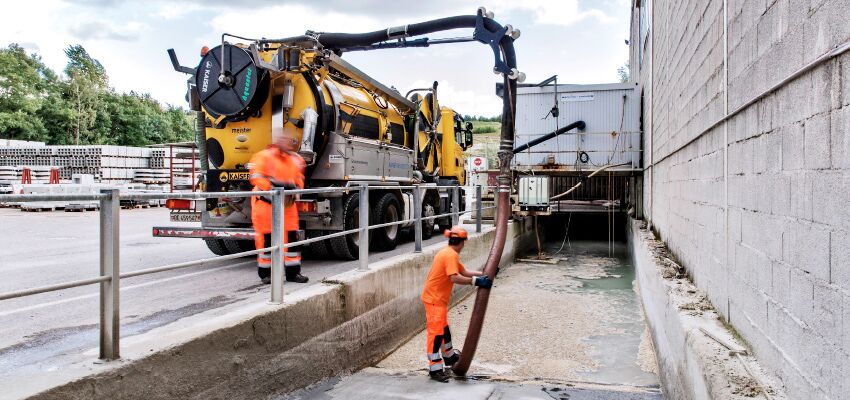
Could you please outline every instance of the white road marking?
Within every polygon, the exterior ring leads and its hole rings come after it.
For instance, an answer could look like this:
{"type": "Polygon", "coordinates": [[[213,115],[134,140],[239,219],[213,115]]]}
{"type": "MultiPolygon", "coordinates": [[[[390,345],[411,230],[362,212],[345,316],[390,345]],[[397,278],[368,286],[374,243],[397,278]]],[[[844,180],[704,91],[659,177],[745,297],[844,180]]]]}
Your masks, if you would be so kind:
{"type": "MultiPolygon", "coordinates": [[[[185,274],[170,277],[120,288],[121,292],[149,286],[187,277],[195,276],[221,270],[242,266],[248,263],[253,263],[253,261],[244,261],[236,264],[208,269],[201,271],[185,274]]],[[[99,291],[97,292],[70,298],[43,303],[2,312],[0,312],[0,317],[6,316],[22,312],[29,311],[45,307],[57,305],[75,301],[82,300],[99,296],[99,291]]]]}

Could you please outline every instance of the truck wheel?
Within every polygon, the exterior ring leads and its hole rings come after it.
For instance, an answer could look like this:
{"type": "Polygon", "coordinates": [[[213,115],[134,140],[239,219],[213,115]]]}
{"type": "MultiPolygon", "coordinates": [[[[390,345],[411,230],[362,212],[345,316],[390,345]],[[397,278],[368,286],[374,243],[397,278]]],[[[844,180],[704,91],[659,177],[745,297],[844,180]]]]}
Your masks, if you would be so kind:
{"type": "MultiPolygon", "coordinates": [[[[429,220],[422,220],[422,235],[423,239],[429,239],[433,236],[435,223],[434,218],[429,220]]],[[[423,209],[421,214],[423,218],[426,217],[430,217],[436,215],[436,208],[431,200],[426,199],[422,205],[423,209]]]]}
{"type": "Polygon", "coordinates": [[[239,240],[237,241],[240,252],[251,251],[256,249],[254,240],[239,240]]]}
{"type": "MultiPolygon", "coordinates": [[[[330,259],[334,257],[334,252],[330,247],[329,240],[324,240],[316,242],[311,243],[308,245],[312,256],[318,259],[330,259]]],[[[311,233],[307,235],[311,238],[323,236],[328,232],[325,231],[310,231],[311,233]]]]}
{"type": "Polygon", "coordinates": [[[223,240],[215,239],[204,239],[205,242],[210,251],[217,255],[222,256],[230,254],[227,249],[223,240]]]}
{"type": "Polygon", "coordinates": [[[227,239],[222,239],[222,241],[228,253],[229,254],[233,254],[241,252],[241,250],[239,244],[237,240],[227,239]]]}
{"type": "MultiPolygon", "coordinates": [[[[339,258],[345,260],[356,260],[359,256],[359,233],[354,233],[345,236],[329,239],[330,246],[334,254],[339,258]]],[[[359,227],[359,194],[353,194],[344,200],[343,211],[343,230],[349,230],[359,227]]]]}
{"type": "MultiPolygon", "coordinates": [[[[385,193],[375,205],[373,212],[372,219],[376,225],[385,223],[396,222],[400,220],[401,210],[397,197],[391,193],[385,193]]],[[[386,251],[395,249],[397,244],[400,230],[400,226],[395,225],[373,230],[371,238],[372,239],[376,249],[386,251]]]]}

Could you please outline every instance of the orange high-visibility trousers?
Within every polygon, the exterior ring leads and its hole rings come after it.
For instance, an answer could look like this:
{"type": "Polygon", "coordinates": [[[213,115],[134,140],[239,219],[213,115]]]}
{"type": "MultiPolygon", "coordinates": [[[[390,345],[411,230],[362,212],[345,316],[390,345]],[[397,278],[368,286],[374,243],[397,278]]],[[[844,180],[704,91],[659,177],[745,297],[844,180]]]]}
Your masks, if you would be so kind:
{"type": "MultiPolygon", "coordinates": [[[[287,279],[291,279],[300,274],[301,266],[301,259],[300,246],[289,248],[283,250],[283,260],[284,272],[287,279]]],[[[271,275],[272,253],[268,252],[262,252],[257,255],[258,274],[261,279],[271,275]]],[[[257,249],[268,247],[272,245],[271,233],[261,233],[255,232],[254,240],[257,249]]],[[[284,229],[283,242],[285,244],[297,241],[297,231],[289,229],[284,229]]]]}
{"type": "Polygon", "coordinates": [[[426,318],[427,335],[426,346],[426,352],[430,371],[442,370],[444,366],[443,362],[443,358],[448,358],[455,354],[451,339],[451,334],[447,319],[448,305],[435,304],[423,302],[426,318]]]}

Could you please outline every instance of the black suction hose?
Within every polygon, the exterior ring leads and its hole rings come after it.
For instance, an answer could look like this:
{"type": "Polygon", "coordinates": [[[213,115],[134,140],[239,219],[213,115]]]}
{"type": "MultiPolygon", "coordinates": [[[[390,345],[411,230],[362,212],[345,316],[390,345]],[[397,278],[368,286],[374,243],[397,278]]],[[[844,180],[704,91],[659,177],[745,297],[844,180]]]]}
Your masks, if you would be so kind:
{"type": "Polygon", "coordinates": [[[545,135],[530,141],[513,149],[513,153],[515,154],[522,151],[537,145],[569,131],[569,130],[576,129],[582,130],[585,129],[586,125],[584,121],[579,120],[564,127],[545,135]]]}

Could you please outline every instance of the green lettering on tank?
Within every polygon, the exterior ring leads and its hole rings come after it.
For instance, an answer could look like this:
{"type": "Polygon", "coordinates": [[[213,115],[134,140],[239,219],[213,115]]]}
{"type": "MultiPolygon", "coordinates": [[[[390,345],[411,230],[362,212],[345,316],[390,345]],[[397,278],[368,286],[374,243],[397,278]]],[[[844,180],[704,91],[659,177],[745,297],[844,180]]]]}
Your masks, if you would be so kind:
{"type": "Polygon", "coordinates": [[[250,83],[251,83],[252,72],[252,68],[248,68],[246,72],[245,86],[244,87],[242,98],[243,101],[248,101],[250,83]]]}

